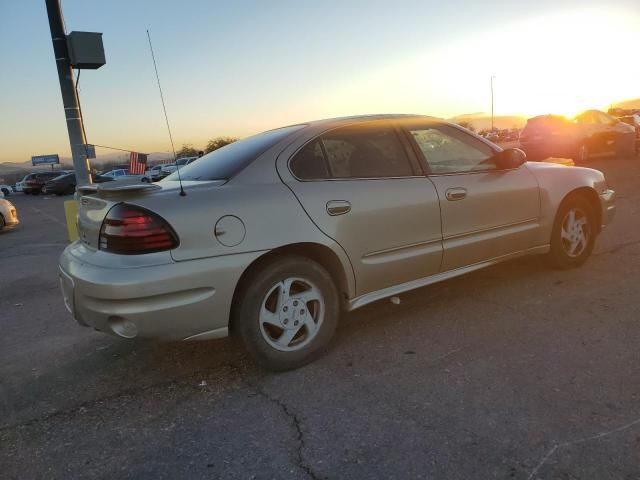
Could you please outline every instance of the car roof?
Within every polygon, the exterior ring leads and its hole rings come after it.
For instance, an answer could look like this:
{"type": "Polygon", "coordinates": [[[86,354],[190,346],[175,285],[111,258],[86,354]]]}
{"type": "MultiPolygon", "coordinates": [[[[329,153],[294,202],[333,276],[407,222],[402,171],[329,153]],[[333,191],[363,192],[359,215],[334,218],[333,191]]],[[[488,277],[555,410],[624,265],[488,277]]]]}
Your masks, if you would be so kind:
{"type": "Polygon", "coordinates": [[[368,114],[366,115],[358,115],[338,117],[310,121],[289,125],[287,126],[294,126],[298,125],[310,127],[317,126],[321,126],[330,128],[333,126],[339,126],[345,124],[378,120],[393,120],[404,119],[402,120],[414,119],[440,121],[445,121],[439,118],[417,114],[368,114]]]}

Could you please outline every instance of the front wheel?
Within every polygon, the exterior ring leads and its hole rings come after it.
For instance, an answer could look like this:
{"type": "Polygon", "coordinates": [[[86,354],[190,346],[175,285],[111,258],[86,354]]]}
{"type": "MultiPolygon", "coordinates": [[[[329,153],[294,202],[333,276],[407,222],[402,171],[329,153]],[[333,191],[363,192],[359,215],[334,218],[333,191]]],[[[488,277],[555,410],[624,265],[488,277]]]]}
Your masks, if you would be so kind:
{"type": "Polygon", "coordinates": [[[552,266],[562,269],[574,268],[582,265],[591,254],[594,247],[597,230],[594,213],[590,204],[584,197],[574,196],[565,200],[561,205],[557,213],[551,237],[551,248],[548,256],[552,266]]]}
{"type": "Polygon", "coordinates": [[[273,371],[280,371],[298,368],[312,361],[325,351],[335,331],[340,311],[337,289],[331,277],[323,267],[314,261],[299,256],[288,256],[266,263],[243,282],[232,320],[247,348],[260,366],[273,371]]]}

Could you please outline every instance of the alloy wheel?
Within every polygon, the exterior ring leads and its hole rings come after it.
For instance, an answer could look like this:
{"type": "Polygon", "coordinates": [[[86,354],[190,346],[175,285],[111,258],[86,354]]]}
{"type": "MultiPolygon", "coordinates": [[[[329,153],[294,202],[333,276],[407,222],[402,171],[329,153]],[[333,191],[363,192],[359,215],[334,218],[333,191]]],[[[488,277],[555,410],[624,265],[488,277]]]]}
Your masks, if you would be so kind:
{"type": "Polygon", "coordinates": [[[262,302],[259,316],[260,330],[265,341],[272,347],[280,351],[290,352],[302,349],[315,338],[322,325],[325,313],[325,301],[320,289],[310,281],[302,278],[288,278],[271,287],[262,302]]]}
{"type": "Polygon", "coordinates": [[[561,232],[561,240],[564,251],[569,257],[574,258],[579,257],[585,250],[589,243],[591,233],[588,216],[581,208],[575,207],[567,211],[562,223],[561,232]]]}

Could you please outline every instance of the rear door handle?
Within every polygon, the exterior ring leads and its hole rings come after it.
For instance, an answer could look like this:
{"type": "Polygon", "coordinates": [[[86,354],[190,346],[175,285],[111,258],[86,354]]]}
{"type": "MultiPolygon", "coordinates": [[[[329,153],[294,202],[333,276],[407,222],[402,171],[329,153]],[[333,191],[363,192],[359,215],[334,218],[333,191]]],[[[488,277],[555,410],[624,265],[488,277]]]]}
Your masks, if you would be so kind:
{"type": "Polygon", "coordinates": [[[342,200],[333,200],[327,202],[326,206],[326,210],[329,215],[333,216],[342,215],[348,213],[351,209],[351,205],[348,201],[342,200]]]}
{"type": "Polygon", "coordinates": [[[447,200],[452,201],[462,200],[462,199],[466,198],[467,194],[467,190],[464,188],[451,188],[446,191],[446,196],[447,200]]]}

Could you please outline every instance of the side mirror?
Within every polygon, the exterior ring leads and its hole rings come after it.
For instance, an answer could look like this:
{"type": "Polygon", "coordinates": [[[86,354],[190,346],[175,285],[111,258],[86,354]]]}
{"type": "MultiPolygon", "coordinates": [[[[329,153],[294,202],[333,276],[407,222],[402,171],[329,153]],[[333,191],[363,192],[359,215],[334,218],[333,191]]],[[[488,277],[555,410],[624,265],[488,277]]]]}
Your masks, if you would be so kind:
{"type": "Polygon", "coordinates": [[[505,170],[510,169],[514,169],[519,167],[526,162],[526,156],[525,152],[518,148],[509,148],[497,154],[495,158],[498,169],[505,170]]]}

